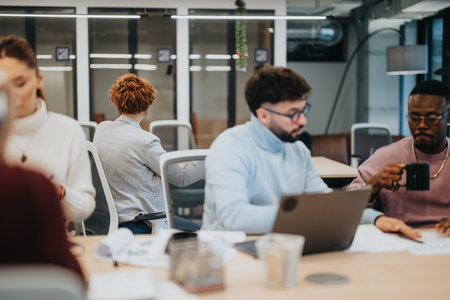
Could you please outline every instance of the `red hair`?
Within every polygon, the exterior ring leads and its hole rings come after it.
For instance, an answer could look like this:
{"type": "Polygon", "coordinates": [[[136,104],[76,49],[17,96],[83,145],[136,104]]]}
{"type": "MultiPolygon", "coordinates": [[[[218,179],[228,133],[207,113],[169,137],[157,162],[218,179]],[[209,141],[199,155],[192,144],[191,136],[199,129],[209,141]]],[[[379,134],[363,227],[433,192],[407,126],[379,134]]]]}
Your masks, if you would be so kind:
{"type": "Polygon", "coordinates": [[[132,114],[143,112],[148,110],[149,107],[156,99],[155,95],[157,91],[149,82],[131,73],[122,76],[117,79],[109,92],[112,101],[118,109],[119,114],[127,113],[132,114]]]}

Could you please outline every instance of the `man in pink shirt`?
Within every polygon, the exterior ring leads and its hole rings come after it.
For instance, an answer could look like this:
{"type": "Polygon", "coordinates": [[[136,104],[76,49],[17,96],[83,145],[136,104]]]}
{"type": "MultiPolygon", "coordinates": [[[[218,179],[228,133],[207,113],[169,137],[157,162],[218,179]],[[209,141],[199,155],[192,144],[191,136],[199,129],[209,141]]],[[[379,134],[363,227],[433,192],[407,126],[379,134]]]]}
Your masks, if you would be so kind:
{"type": "Polygon", "coordinates": [[[348,188],[364,185],[372,185],[372,193],[368,207],[363,213],[362,223],[372,223],[385,232],[401,232],[413,238],[420,237],[420,233],[412,227],[435,227],[438,232],[450,235],[450,171],[450,165],[448,161],[450,139],[446,137],[448,111],[450,107],[450,89],[444,83],[434,80],[428,80],[420,83],[411,91],[408,102],[408,112],[407,117],[412,137],[405,138],[397,142],[379,149],[359,167],[359,175],[348,188]],[[414,191],[405,189],[406,175],[404,171],[407,163],[426,163],[429,162],[430,189],[425,191],[414,191]]]}

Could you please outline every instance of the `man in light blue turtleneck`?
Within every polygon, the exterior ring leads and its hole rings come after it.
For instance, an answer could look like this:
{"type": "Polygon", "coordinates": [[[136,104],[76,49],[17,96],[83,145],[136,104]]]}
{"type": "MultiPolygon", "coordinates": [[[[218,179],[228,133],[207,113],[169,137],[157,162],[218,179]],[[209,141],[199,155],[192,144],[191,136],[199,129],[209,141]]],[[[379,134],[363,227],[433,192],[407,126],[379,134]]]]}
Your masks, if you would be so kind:
{"type": "Polygon", "coordinates": [[[202,229],[225,230],[240,230],[254,234],[269,232],[273,227],[281,195],[323,192],[331,191],[319,176],[314,167],[309,150],[298,139],[306,122],[306,117],[311,105],[306,102],[311,90],[309,84],[299,75],[288,68],[265,66],[250,77],[246,83],[245,94],[247,102],[252,113],[250,122],[227,130],[220,135],[213,143],[206,161],[206,179],[204,212],[202,229]]]}

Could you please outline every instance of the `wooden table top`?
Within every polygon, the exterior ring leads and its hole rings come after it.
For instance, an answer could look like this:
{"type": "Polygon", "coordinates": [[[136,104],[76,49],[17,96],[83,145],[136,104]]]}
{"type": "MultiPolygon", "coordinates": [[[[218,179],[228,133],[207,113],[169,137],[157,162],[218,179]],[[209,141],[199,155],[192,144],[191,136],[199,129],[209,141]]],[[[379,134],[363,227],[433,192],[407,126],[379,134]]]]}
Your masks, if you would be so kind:
{"type": "Polygon", "coordinates": [[[315,167],[321,178],[354,178],[358,176],[358,170],[350,166],[334,160],[321,156],[313,156],[312,159],[314,163],[315,167]]]}
{"type": "MultiPolygon", "coordinates": [[[[239,251],[225,266],[225,289],[220,291],[208,292],[196,295],[201,299],[321,299],[450,299],[450,255],[422,256],[415,256],[407,252],[377,253],[348,253],[341,251],[303,256],[298,266],[298,282],[293,288],[272,288],[264,286],[263,281],[262,262],[239,251]],[[343,275],[349,278],[349,282],[342,285],[323,285],[312,283],[306,280],[307,276],[316,273],[330,273],[343,275]]],[[[73,241],[82,245],[85,252],[77,257],[87,277],[93,274],[132,270],[137,267],[120,264],[116,268],[111,261],[99,261],[94,257],[95,249],[104,236],[92,236],[90,237],[73,237],[73,241]]],[[[158,279],[163,280],[169,280],[168,270],[151,268],[158,279]]]]}

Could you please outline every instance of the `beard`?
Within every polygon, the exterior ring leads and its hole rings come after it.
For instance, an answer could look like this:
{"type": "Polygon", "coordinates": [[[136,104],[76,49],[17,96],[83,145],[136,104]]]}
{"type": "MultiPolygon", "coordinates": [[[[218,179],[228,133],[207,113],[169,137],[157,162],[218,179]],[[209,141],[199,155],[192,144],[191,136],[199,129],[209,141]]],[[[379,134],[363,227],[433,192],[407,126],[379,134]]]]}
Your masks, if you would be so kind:
{"type": "Polygon", "coordinates": [[[416,147],[419,151],[426,153],[436,153],[438,147],[439,151],[440,145],[444,144],[445,143],[441,141],[446,141],[446,137],[445,134],[440,134],[436,136],[424,133],[421,133],[423,132],[413,135],[415,148],[416,147]]]}
{"type": "Polygon", "coordinates": [[[303,126],[300,126],[293,130],[289,132],[283,129],[277,124],[273,122],[272,121],[269,128],[281,141],[286,142],[293,143],[300,140],[300,134],[294,135],[294,132],[299,130],[303,128],[303,126]]]}
{"type": "Polygon", "coordinates": [[[414,138],[415,146],[421,149],[427,150],[433,146],[433,141],[434,137],[430,135],[422,133],[420,133],[418,134],[413,136],[414,138]],[[423,138],[423,137],[427,137],[428,139],[423,138]]]}

